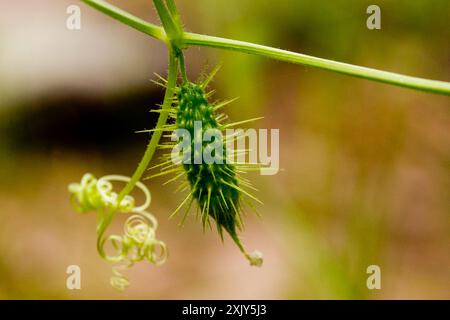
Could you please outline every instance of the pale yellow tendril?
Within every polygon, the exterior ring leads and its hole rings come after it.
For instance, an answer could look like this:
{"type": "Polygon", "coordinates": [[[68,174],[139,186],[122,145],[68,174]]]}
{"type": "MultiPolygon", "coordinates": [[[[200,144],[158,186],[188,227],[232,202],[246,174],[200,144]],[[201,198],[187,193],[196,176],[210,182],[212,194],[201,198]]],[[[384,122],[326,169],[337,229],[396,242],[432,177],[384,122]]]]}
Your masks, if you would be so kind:
{"type": "Polygon", "coordinates": [[[143,192],[145,199],[142,205],[136,206],[134,197],[127,195],[118,204],[118,194],[113,191],[113,182],[129,182],[130,178],[118,175],[111,175],[97,179],[91,174],[85,174],[79,183],[69,184],[69,190],[72,195],[71,200],[76,210],[81,213],[97,211],[99,216],[97,231],[97,238],[98,250],[102,258],[114,264],[112,276],[110,282],[112,286],[119,290],[125,290],[129,285],[129,281],[122,273],[130,268],[136,263],[145,260],[156,265],[161,265],[167,260],[167,249],[165,243],[156,238],[156,232],[158,225],[156,218],[146,210],[151,204],[151,193],[144,184],[139,182],[135,185],[143,192]],[[105,237],[105,232],[116,212],[129,213],[133,214],[125,221],[123,235],[110,235],[105,237]],[[106,243],[110,243],[115,251],[115,255],[107,255],[104,248],[106,243]]]}

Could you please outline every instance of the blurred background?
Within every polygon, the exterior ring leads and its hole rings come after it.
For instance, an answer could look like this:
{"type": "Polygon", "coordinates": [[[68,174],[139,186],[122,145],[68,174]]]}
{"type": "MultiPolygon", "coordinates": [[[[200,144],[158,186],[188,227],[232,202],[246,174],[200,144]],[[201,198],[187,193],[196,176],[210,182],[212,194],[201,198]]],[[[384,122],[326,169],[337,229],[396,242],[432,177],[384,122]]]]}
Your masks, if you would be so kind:
{"type": "MultiPolygon", "coordinates": [[[[258,249],[266,254],[263,268],[251,268],[228,237],[222,244],[216,232],[204,232],[191,216],[183,229],[167,218],[185,197],[173,192],[174,186],[161,186],[163,180],[146,181],[153,197],[150,210],[159,220],[158,236],[169,245],[170,258],[162,268],[142,262],[127,273],[132,286],[121,294],[108,285],[112,267],[97,255],[95,243],[96,214],[79,215],[70,207],[67,184],[81,180],[83,173],[131,175],[146,147],[148,136],[134,131],[152,128],[157,120],[149,110],[162,101],[163,91],[150,82],[154,72],[166,75],[167,61],[164,45],[74,0],[1,1],[0,6],[0,299],[347,299],[450,298],[449,214],[450,124],[450,98],[379,84],[305,67],[271,61],[263,58],[205,48],[190,48],[187,52],[188,73],[193,80],[219,63],[224,64],[213,85],[218,99],[241,98],[226,110],[235,121],[264,115],[258,127],[280,129],[280,164],[284,171],[275,176],[251,175],[264,206],[257,207],[263,218],[248,212],[242,238],[249,250],[258,249]],[[366,288],[366,268],[373,264],[382,267],[382,289],[371,291],[366,288]],[[82,13],[82,27],[78,32],[66,29],[67,6],[78,3],[82,13]],[[66,290],[67,265],[80,265],[82,273],[82,290],[66,290]]],[[[450,81],[449,0],[386,1],[216,0],[177,0],[187,30],[250,41],[340,61],[422,77],[450,81]],[[371,31],[366,28],[366,8],[376,2],[382,9],[382,31],[371,31]]],[[[114,0],[110,2],[146,20],[158,22],[151,0],[114,0]]],[[[119,230],[124,221],[118,216],[110,231],[119,230]]]]}

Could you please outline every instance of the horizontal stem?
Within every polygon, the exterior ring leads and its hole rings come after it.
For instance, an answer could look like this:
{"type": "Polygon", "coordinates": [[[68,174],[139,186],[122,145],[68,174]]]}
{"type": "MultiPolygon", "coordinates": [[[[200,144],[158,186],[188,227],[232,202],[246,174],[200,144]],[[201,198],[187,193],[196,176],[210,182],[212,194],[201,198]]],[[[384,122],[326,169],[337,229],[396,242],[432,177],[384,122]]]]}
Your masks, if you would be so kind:
{"type": "Polygon", "coordinates": [[[210,47],[237,51],[266,57],[281,61],[309,66],[352,76],[418,90],[447,95],[450,95],[450,83],[441,81],[431,80],[420,78],[364,67],[311,56],[266,46],[240,41],[192,33],[184,33],[183,42],[187,45],[192,45],[210,47]]]}
{"type": "Polygon", "coordinates": [[[135,29],[151,36],[163,42],[167,42],[166,34],[163,28],[143,20],[121,9],[102,0],[80,0],[83,2],[103,13],[131,27],[135,29]]]}
{"type": "MultiPolygon", "coordinates": [[[[209,47],[235,51],[262,56],[282,61],[309,66],[339,73],[385,83],[408,88],[445,95],[450,95],[450,83],[442,81],[431,80],[398,74],[349,64],[325,59],[288,51],[246,42],[192,33],[185,33],[180,41],[181,44],[209,47]]],[[[109,4],[102,0],[81,0],[106,14],[136,29],[162,41],[167,42],[167,37],[164,29],[155,25],[142,20],[116,7],[109,4]]]]}

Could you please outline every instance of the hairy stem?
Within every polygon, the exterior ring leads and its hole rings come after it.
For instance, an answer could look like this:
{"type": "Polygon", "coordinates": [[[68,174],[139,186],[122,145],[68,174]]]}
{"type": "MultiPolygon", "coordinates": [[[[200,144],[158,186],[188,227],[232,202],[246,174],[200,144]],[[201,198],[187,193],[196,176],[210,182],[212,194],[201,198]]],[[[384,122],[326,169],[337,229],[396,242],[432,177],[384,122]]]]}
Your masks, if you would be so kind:
{"type": "Polygon", "coordinates": [[[180,66],[180,70],[183,82],[186,83],[188,82],[188,78],[186,69],[185,60],[183,52],[180,52],[179,57],[180,66]]]}
{"type": "MultiPolygon", "coordinates": [[[[172,17],[171,11],[169,11],[165,4],[162,0],[153,0],[154,5],[157,11],[162,23],[168,37],[172,40],[182,37],[182,32],[179,28],[177,24],[172,17]]],[[[175,10],[175,7],[172,7],[171,10],[175,10]]]]}
{"type": "Polygon", "coordinates": [[[174,21],[179,28],[182,29],[181,20],[180,15],[179,14],[174,0],[166,0],[166,3],[169,10],[174,20],[174,21]]]}
{"type": "MultiPolygon", "coordinates": [[[[417,90],[446,95],[450,95],[450,83],[442,81],[431,80],[398,74],[344,63],[311,56],[293,52],[241,41],[192,33],[182,32],[181,38],[177,39],[176,45],[183,46],[193,45],[238,51],[244,53],[262,56],[282,61],[309,66],[339,73],[385,83],[417,90]]],[[[102,0],[81,0],[102,12],[124,23],[161,41],[168,42],[167,35],[163,28],[142,20],[118,8],[113,6],[102,0]]],[[[169,1],[169,11],[173,10],[174,1],[169,1]]]]}

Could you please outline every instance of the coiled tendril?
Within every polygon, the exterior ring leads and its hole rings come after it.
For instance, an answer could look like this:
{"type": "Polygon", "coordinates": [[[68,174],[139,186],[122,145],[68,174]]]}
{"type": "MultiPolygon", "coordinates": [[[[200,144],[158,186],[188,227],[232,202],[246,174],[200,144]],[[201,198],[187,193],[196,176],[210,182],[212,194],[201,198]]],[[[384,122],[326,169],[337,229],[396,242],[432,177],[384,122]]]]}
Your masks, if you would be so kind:
{"type": "Polygon", "coordinates": [[[119,203],[118,194],[113,191],[113,182],[128,182],[130,178],[123,176],[115,175],[107,176],[97,179],[90,173],[83,175],[80,183],[69,184],[69,190],[72,195],[71,200],[73,205],[78,212],[83,213],[97,211],[99,215],[99,222],[97,228],[97,248],[102,258],[114,264],[113,269],[113,275],[110,281],[111,285],[119,290],[123,290],[129,286],[129,280],[121,273],[131,268],[134,264],[145,260],[156,265],[162,265],[167,259],[167,249],[165,243],[156,238],[156,232],[158,225],[156,218],[146,210],[151,202],[151,194],[145,185],[137,182],[136,186],[144,193],[145,201],[141,206],[136,206],[134,197],[127,195],[119,203]],[[125,222],[123,235],[114,235],[104,236],[106,230],[112,221],[113,215],[118,212],[133,214],[125,222]],[[110,243],[115,251],[116,255],[106,255],[105,250],[105,243],[110,243]]]}

